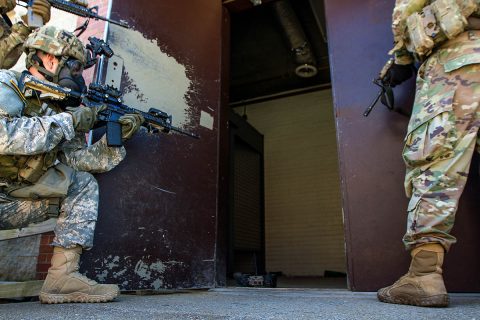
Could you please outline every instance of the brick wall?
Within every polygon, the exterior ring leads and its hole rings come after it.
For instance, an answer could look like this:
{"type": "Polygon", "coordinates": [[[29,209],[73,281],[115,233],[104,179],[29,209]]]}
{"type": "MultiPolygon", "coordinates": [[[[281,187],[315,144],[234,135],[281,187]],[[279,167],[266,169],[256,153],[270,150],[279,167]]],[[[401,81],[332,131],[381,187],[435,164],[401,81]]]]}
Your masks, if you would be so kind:
{"type": "Polygon", "coordinates": [[[41,280],[45,279],[49,266],[50,268],[50,263],[53,253],[53,247],[49,245],[53,241],[54,235],[53,231],[48,233],[45,233],[41,235],[39,250],[39,252],[37,260],[36,279],[41,280]]]}
{"type": "MultiPolygon", "coordinates": [[[[330,89],[247,106],[248,121],[264,135],[265,167],[265,206],[266,262],[268,271],[281,271],[285,274],[293,276],[322,276],[325,270],[346,271],[342,212],[340,198],[340,184],[332,97],[330,89]]],[[[236,112],[243,115],[243,107],[239,107],[236,112]]]]}

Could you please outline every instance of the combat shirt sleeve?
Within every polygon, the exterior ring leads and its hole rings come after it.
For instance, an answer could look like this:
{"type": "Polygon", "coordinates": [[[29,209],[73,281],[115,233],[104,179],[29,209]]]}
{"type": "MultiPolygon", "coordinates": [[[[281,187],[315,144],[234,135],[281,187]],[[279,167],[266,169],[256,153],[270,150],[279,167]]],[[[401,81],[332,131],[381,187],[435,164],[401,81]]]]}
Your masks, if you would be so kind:
{"type": "Polygon", "coordinates": [[[14,0],[0,0],[0,14],[5,14],[10,11],[14,9],[16,5],[16,1],[14,0]]]}
{"type": "Polygon", "coordinates": [[[98,141],[90,146],[86,146],[84,134],[81,134],[76,136],[73,140],[63,143],[60,149],[60,161],[73,168],[80,171],[85,171],[93,173],[99,173],[109,171],[119,164],[126,157],[126,151],[124,147],[108,147],[105,135],[98,141]]]}
{"type": "Polygon", "coordinates": [[[394,48],[388,54],[393,54],[395,59],[395,63],[403,65],[413,63],[414,61],[413,55],[407,50],[404,42],[406,29],[406,20],[408,16],[414,12],[420,11],[426,4],[428,0],[396,0],[395,5],[392,16],[392,28],[394,44],[394,48]]]}
{"type": "Polygon", "coordinates": [[[31,32],[31,29],[22,23],[18,22],[11,27],[11,33],[5,37],[0,40],[0,68],[5,69],[10,69],[16,64],[20,57],[23,52],[23,44],[31,32]]]}
{"type": "Polygon", "coordinates": [[[72,117],[67,113],[62,113],[51,116],[39,117],[17,117],[11,118],[2,112],[0,115],[0,154],[13,155],[31,155],[44,153],[53,149],[64,139],[68,140],[73,138],[75,134],[74,130],[72,117]]]}

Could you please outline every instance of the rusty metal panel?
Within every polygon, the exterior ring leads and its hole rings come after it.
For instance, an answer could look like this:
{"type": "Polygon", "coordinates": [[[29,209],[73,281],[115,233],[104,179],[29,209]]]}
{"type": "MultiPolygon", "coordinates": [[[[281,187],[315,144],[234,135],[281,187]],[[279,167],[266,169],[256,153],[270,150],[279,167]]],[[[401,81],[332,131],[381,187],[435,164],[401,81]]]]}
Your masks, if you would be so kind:
{"type": "MultiPolygon", "coordinates": [[[[378,105],[367,119],[361,115],[379,90],[371,82],[386,61],[388,52],[392,44],[390,25],[394,1],[371,0],[367,1],[348,0],[342,1],[325,0],[337,131],[345,224],[349,287],[355,291],[374,291],[393,282],[408,269],[409,257],[400,240],[405,232],[407,199],[403,190],[404,166],[401,156],[408,118],[390,111],[378,105]]],[[[471,178],[462,197],[453,233],[460,240],[446,257],[444,277],[449,291],[480,291],[480,258],[476,253],[480,251],[480,235],[476,230],[480,224],[478,193],[479,188],[478,167],[476,163],[472,166],[471,178]]],[[[395,89],[396,105],[405,110],[412,104],[414,89],[414,80],[395,89]]]]}
{"type": "Polygon", "coordinates": [[[173,124],[200,135],[200,141],[175,134],[167,135],[142,132],[126,143],[127,157],[113,172],[97,175],[100,185],[100,207],[94,248],[82,256],[82,269],[89,276],[103,282],[118,283],[123,290],[177,288],[207,288],[215,286],[218,158],[218,121],[221,97],[221,73],[222,7],[220,1],[189,0],[167,0],[163,1],[132,0],[128,1],[113,1],[112,18],[126,20],[133,28],[129,30],[110,25],[108,39],[115,54],[123,60],[121,86],[126,103],[146,111],[150,107],[159,108],[173,115],[173,124]]]}

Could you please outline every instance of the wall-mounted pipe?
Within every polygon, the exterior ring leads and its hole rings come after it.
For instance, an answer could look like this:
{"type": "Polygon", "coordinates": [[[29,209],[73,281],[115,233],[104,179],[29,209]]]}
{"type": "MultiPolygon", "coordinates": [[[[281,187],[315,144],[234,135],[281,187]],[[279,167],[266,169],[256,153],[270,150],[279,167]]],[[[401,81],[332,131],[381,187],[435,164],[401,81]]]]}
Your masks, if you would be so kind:
{"type": "Polygon", "coordinates": [[[280,24],[285,34],[292,52],[294,53],[297,65],[295,72],[298,76],[306,78],[315,76],[318,72],[316,65],[316,60],[313,53],[310,48],[310,46],[302,27],[289,1],[287,0],[281,0],[273,3],[274,10],[280,24]]]}

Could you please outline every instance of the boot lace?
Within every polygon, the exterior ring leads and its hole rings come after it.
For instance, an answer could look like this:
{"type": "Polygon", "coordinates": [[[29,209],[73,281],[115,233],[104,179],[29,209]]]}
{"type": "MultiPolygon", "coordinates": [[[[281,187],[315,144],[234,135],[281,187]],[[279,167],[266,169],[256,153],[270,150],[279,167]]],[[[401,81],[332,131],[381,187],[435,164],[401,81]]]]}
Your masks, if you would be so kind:
{"type": "Polygon", "coordinates": [[[79,268],[77,265],[77,268],[76,266],[71,274],[71,276],[72,276],[76,278],[85,282],[90,285],[94,285],[98,284],[96,281],[91,279],[80,273],[78,272],[79,268]]]}

